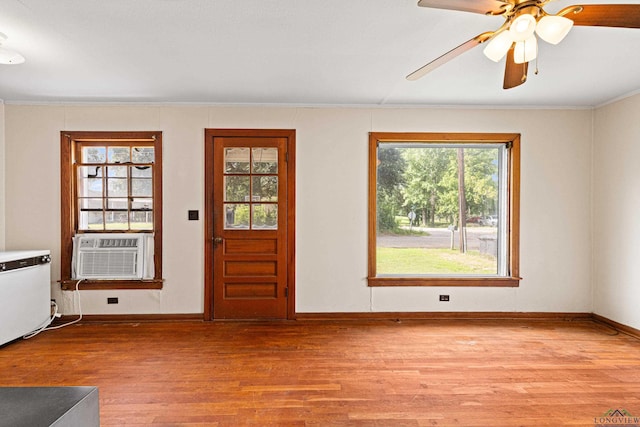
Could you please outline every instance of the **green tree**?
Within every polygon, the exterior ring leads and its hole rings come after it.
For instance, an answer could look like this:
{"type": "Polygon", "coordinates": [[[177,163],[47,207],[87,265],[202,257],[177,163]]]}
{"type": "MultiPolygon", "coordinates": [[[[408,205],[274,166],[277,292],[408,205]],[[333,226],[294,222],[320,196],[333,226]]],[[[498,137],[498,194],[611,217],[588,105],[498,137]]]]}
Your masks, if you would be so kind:
{"type": "MultiPolygon", "coordinates": [[[[498,195],[497,186],[497,169],[498,149],[488,149],[464,148],[464,164],[466,212],[466,216],[484,216],[489,213],[494,213],[498,195]]],[[[451,158],[446,171],[442,179],[440,188],[441,192],[436,212],[438,216],[445,217],[452,223],[459,224],[459,210],[458,177],[457,163],[455,158],[451,158]]],[[[453,154],[456,149],[449,149],[453,154]]]]}
{"type": "Polygon", "coordinates": [[[448,183],[444,179],[452,163],[455,167],[455,152],[445,148],[421,148],[405,148],[403,152],[407,165],[405,173],[405,185],[403,191],[405,207],[415,207],[421,218],[422,223],[431,225],[435,223],[436,215],[439,215],[438,208],[442,201],[442,198],[446,196],[448,183]]]}
{"type": "Polygon", "coordinates": [[[498,181],[497,177],[498,169],[498,149],[475,149],[471,148],[465,150],[465,174],[466,196],[468,212],[482,216],[495,213],[495,207],[497,206],[498,190],[498,181]]]}
{"type": "Polygon", "coordinates": [[[406,163],[399,149],[394,147],[385,147],[382,143],[378,148],[377,189],[377,229],[381,232],[397,230],[398,226],[395,217],[399,212],[402,205],[402,187],[406,163]]]}
{"type": "Polygon", "coordinates": [[[455,149],[446,148],[448,156],[447,161],[446,168],[442,176],[439,187],[440,190],[438,200],[439,202],[435,208],[435,212],[439,218],[446,218],[448,223],[456,226],[459,222],[459,214],[458,175],[458,171],[457,154],[455,149]]]}
{"type": "MultiPolygon", "coordinates": [[[[434,225],[436,218],[445,219],[451,224],[459,224],[459,194],[457,148],[431,147],[417,146],[413,148],[402,149],[407,165],[405,171],[403,192],[405,208],[416,207],[424,224],[434,225]]],[[[497,179],[498,149],[474,148],[464,148],[464,164],[466,212],[467,216],[477,215],[482,216],[495,212],[497,201],[497,179]]]]}

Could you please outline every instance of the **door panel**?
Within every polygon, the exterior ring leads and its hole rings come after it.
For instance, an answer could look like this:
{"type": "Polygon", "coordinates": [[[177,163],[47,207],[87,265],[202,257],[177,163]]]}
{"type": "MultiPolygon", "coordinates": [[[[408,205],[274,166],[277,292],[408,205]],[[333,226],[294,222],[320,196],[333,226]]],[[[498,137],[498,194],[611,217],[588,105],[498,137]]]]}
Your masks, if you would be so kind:
{"type": "Polygon", "coordinates": [[[287,160],[287,154],[293,142],[292,131],[252,131],[206,130],[206,194],[211,198],[207,202],[207,247],[205,281],[205,298],[212,298],[205,304],[211,304],[210,319],[286,319],[292,311],[292,300],[289,296],[292,269],[290,263],[293,208],[291,168],[287,160]]]}
{"type": "Polygon", "coordinates": [[[224,247],[225,253],[231,255],[245,253],[268,254],[273,255],[277,254],[277,239],[228,239],[224,241],[224,247]]]}

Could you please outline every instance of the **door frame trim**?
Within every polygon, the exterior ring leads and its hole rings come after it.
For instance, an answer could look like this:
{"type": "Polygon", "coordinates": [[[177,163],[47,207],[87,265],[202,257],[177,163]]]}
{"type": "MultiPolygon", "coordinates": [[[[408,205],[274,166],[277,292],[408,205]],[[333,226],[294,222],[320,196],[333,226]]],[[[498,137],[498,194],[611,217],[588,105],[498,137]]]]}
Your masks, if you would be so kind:
{"type": "Polygon", "coordinates": [[[213,320],[213,290],[214,284],[213,265],[214,255],[213,244],[214,230],[213,217],[214,203],[213,174],[208,172],[214,170],[214,160],[213,156],[214,148],[213,141],[215,137],[252,137],[287,138],[287,161],[286,165],[287,183],[287,223],[286,236],[287,252],[286,256],[287,262],[287,320],[294,320],[296,316],[295,305],[295,217],[296,201],[295,172],[296,148],[295,139],[296,133],[295,129],[235,129],[205,128],[204,165],[205,193],[204,202],[205,206],[204,219],[204,308],[203,319],[209,321],[213,320]]]}

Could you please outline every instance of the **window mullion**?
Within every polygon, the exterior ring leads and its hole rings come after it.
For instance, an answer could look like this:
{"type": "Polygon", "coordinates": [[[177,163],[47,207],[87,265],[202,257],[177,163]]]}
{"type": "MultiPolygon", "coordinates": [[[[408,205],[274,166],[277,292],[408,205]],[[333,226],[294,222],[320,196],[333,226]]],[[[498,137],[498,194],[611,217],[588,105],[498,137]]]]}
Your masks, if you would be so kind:
{"type": "Polygon", "coordinates": [[[108,198],[109,194],[108,189],[108,177],[107,179],[108,172],[108,168],[104,163],[101,167],[102,195],[102,230],[106,230],[108,206],[108,198]]]}
{"type": "Polygon", "coordinates": [[[130,161],[126,168],[127,174],[127,218],[128,230],[131,230],[131,218],[133,210],[132,183],[133,151],[133,146],[129,145],[128,149],[129,153],[129,159],[130,161]]]}
{"type": "Polygon", "coordinates": [[[126,181],[127,187],[127,204],[126,202],[127,210],[127,229],[131,231],[131,222],[132,202],[133,198],[132,197],[132,184],[131,167],[129,164],[126,168],[126,173],[127,177],[126,181]]]}

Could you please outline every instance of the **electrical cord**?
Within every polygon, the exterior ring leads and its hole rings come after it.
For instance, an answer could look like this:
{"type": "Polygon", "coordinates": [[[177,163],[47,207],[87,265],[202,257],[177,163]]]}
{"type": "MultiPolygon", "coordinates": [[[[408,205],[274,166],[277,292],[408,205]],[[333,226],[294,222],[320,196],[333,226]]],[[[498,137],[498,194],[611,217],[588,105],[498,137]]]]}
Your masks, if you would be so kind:
{"type": "Polygon", "coordinates": [[[35,330],[27,334],[22,336],[23,339],[29,339],[37,335],[44,330],[52,323],[55,318],[60,317],[59,313],[58,312],[58,307],[56,303],[52,301],[50,306],[54,307],[54,312],[52,316],[48,319],[39,327],[35,330]]]}
{"type": "Polygon", "coordinates": [[[40,327],[34,331],[27,334],[22,337],[24,339],[29,339],[37,335],[43,331],[59,329],[79,322],[81,321],[83,317],[81,303],[81,297],[79,291],[79,286],[83,279],[81,279],[76,282],[75,290],[74,291],[77,296],[78,301],[79,315],[78,319],[59,325],[54,326],[50,326],[53,321],[61,316],[58,312],[58,305],[52,301],[52,305],[54,306],[54,314],[40,327]]]}

